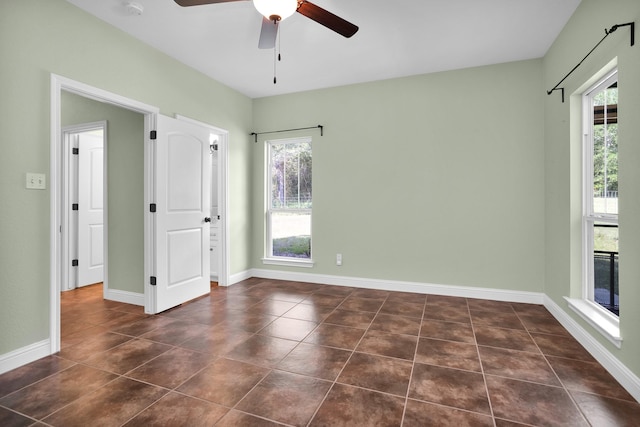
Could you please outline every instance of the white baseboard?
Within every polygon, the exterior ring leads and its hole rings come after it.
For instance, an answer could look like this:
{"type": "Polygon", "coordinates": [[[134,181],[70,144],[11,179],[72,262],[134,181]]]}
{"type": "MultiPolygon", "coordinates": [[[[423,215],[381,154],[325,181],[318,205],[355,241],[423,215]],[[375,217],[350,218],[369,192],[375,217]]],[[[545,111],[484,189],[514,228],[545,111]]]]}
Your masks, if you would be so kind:
{"type": "Polygon", "coordinates": [[[577,322],[564,310],[549,297],[545,295],[544,300],[544,305],[550,312],[575,339],[608,371],[636,400],[640,401],[640,378],[632,372],[577,322]]]}
{"type": "Polygon", "coordinates": [[[523,303],[542,304],[544,295],[543,293],[463,286],[433,284],[413,282],[339,276],[260,269],[252,269],[250,277],[257,277],[271,279],[297,281],[333,285],[373,289],[451,296],[523,303]]]}
{"type": "Polygon", "coordinates": [[[145,303],[145,298],[144,293],[136,293],[132,292],[113,289],[105,289],[104,295],[104,299],[109,300],[136,305],[144,307],[145,303]]]}
{"type": "Polygon", "coordinates": [[[51,344],[49,339],[46,339],[15,350],[3,355],[0,355],[0,374],[4,373],[42,358],[51,355],[51,344]]]}
{"type": "Polygon", "coordinates": [[[229,277],[229,281],[226,286],[230,286],[234,284],[250,278],[254,277],[253,272],[253,270],[247,270],[234,274],[229,277]]]}

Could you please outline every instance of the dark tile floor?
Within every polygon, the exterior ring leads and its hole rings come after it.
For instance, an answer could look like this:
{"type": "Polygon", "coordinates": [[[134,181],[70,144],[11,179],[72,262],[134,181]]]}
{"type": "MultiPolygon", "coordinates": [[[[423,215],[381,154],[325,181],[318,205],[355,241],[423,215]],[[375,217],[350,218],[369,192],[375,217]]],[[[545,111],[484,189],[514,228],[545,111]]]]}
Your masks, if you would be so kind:
{"type": "Polygon", "coordinates": [[[103,300],[100,285],[62,294],[62,352],[0,375],[0,426],[50,425],[55,426],[380,426],[637,426],[640,419],[640,405],[564,330],[542,306],[258,279],[251,279],[228,288],[212,288],[211,295],[155,316],[145,316],[141,307],[103,300]]]}

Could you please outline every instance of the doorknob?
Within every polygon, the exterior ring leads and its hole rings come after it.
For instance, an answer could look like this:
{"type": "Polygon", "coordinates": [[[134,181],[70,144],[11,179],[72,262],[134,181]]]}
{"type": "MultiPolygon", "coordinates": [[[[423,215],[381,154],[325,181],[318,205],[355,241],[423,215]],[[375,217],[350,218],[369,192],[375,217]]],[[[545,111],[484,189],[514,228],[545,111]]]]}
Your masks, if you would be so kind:
{"type": "Polygon", "coordinates": [[[205,217],[204,220],[204,222],[211,222],[211,218],[209,217],[205,217]]]}

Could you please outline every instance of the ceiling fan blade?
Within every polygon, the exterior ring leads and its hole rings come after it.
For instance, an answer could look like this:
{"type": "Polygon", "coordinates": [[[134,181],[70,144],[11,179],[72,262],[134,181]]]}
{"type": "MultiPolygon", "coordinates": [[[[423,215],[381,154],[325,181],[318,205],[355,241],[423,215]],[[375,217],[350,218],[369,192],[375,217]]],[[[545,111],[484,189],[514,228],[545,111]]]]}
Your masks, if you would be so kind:
{"type": "Polygon", "coordinates": [[[262,24],[259,42],[258,47],[261,49],[272,49],[275,47],[278,30],[279,21],[272,21],[264,17],[262,19],[262,24]]]}
{"type": "Polygon", "coordinates": [[[179,5],[184,7],[202,5],[208,4],[212,4],[228,2],[243,1],[248,1],[246,0],[175,0],[175,2],[179,5]]]}
{"type": "Polygon", "coordinates": [[[308,1],[303,0],[298,7],[297,12],[336,32],[347,38],[353,36],[358,31],[359,27],[316,5],[308,1]]]}

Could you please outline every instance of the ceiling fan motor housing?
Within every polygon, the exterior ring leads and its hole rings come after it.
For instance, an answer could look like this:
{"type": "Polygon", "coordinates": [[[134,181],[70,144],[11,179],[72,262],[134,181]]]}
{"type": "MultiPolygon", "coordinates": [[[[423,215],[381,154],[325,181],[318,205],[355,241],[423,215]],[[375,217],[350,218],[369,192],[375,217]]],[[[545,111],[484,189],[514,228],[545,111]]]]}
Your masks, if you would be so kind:
{"type": "Polygon", "coordinates": [[[278,21],[283,20],[292,15],[298,7],[298,0],[253,0],[255,8],[264,16],[271,21],[278,21]]]}

